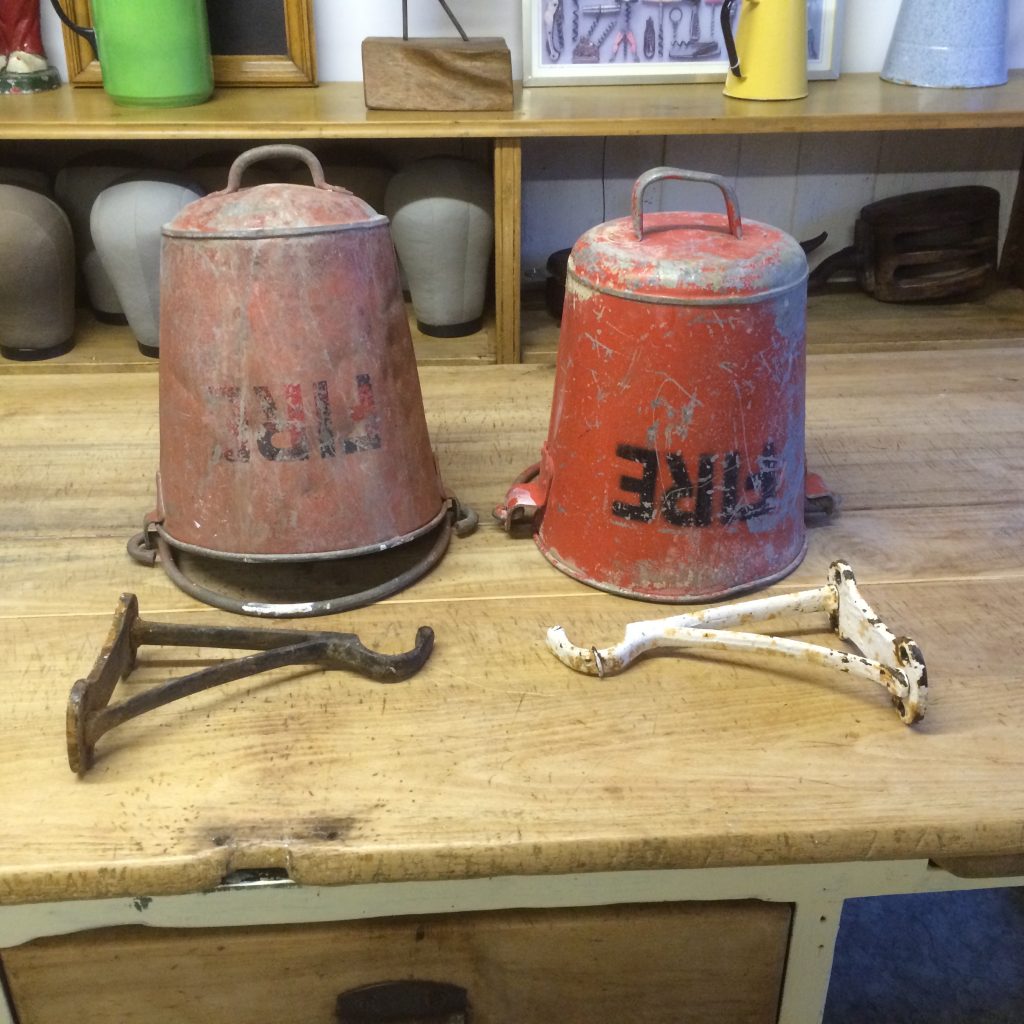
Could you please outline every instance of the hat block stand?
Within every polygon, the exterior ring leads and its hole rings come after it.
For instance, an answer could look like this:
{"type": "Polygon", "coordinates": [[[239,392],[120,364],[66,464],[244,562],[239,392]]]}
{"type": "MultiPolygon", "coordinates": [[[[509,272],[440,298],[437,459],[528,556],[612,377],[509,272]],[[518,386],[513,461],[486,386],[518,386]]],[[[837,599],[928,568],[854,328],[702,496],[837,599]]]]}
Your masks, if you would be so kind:
{"type": "Polygon", "coordinates": [[[510,51],[502,38],[469,38],[444,0],[438,1],[457,29],[461,38],[409,38],[407,0],[403,0],[403,38],[367,37],[362,42],[362,59],[365,103],[368,109],[397,110],[512,110],[513,102],[510,51]]]}

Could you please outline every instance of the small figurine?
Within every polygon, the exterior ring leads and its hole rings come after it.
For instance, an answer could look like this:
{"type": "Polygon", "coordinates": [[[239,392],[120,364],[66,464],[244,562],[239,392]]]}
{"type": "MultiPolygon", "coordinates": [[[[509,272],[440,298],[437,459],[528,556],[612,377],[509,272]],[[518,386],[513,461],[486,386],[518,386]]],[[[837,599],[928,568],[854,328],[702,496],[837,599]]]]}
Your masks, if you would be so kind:
{"type": "Polygon", "coordinates": [[[60,80],[55,69],[49,65],[43,47],[40,24],[39,0],[0,0],[0,95],[35,92],[58,88],[60,80]]]}

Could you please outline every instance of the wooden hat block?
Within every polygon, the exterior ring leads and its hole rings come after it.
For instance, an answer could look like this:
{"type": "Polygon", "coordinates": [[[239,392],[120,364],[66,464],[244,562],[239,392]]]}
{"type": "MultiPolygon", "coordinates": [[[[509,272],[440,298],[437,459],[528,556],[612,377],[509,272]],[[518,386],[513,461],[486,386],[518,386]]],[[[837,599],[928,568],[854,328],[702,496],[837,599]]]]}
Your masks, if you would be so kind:
{"type": "Polygon", "coordinates": [[[362,42],[362,58],[365,104],[368,109],[434,111],[513,110],[513,93],[510,50],[502,38],[415,38],[367,37],[362,42]]]}

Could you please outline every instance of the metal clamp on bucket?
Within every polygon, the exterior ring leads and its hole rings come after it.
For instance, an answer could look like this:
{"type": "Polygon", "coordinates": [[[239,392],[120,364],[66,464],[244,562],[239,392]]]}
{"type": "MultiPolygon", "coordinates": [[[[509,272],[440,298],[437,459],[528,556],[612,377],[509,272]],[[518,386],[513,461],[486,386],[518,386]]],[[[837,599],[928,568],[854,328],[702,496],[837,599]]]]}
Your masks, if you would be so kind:
{"type": "Polygon", "coordinates": [[[452,531],[470,533],[477,520],[443,486],[430,441],[388,220],[345,189],[327,184],[317,157],[298,146],[278,145],[251,149],[234,161],[225,189],[192,203],[163,229],[160,331],[160,460],[156,508],[128,546],[133,558],[152,566],[158,556],[173,582],[200,600],[239,613],[266,616],[303,616],[343,611],[397,592],[427,572],[444,554],[452,531]],[[275,158],[300,159],[309,169],[313,186],[278,183],[241,188],[242,173],[255,162],[275,158]],[[320,598],[303,592],[301,583],[328,564],[341,575],[375,579],[371,585],[320,598]],[[288,580],[286,601],[268,597],[268,580],[283,569],[302,569],[288,580]],[[232,588],[218,585],[225,565],[231,566],[232,588]],[[213,579],[195,579],[184,563],[213,579]]]}
{"type": "Polygon", "coordinates": [[[770,583],[795,569],[805,554],[805,493],[826,513],[835,501],[805,467],[805,327],[807,260],[801,246],[784,231],[742,218],[732,185],[718,176],[660,167],[643,174],[634,184],[631,216],[594,227],[578,240],[569,259],[551,418],[535,479],[516,480],[495,516],[506,522],[532,508],[535,540],[546,558],[566,574],[596,587],[624,595],[665,602],[708,601],[770,583]],[[682,212],[644,214],[643,199],[650,185],[669,179],[713,184],[724,198],[726,214],[682,212]]]}

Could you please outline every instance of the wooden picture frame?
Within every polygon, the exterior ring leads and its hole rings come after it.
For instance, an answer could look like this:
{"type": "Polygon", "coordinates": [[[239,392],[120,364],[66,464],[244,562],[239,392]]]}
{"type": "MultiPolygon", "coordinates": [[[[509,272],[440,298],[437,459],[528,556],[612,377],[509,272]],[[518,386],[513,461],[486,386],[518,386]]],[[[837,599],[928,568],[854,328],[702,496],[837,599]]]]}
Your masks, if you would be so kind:
{"type": "MultiPolygon", "coordinates": [[[[277,31],[264,52],[243,54],[232,39],[229,23],[218,38],[214,19],[211,15],[211,44],[213,51],[215,86],[313,86],[317,85],[312,0],[261,0],[272,8],[281,5],[280,17],[273,11],[277,31]]],[[[100,65],[87,41],[62,24],[62,30],[70,84],[74,86],[101,86],[102,82],[100,65]]],[[[60,0],[68,16],[79,25],[91,27],[89,0],[60,0]]],[[[253,0],[208,0],[208,8],[212,13],[215,4],[223,10],[234,7],[245,12],[249,24],[253,23],[253,0]]]]}

